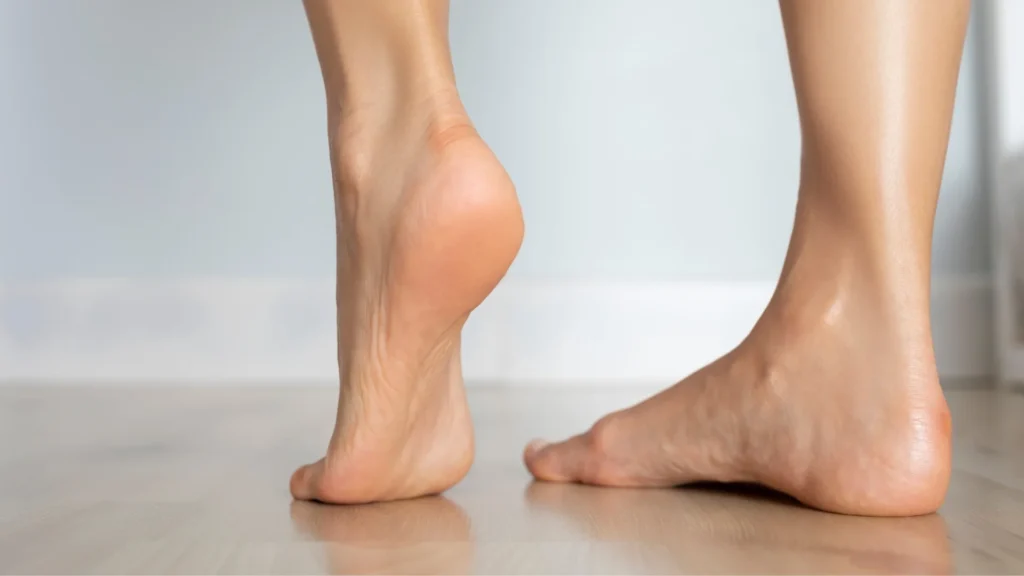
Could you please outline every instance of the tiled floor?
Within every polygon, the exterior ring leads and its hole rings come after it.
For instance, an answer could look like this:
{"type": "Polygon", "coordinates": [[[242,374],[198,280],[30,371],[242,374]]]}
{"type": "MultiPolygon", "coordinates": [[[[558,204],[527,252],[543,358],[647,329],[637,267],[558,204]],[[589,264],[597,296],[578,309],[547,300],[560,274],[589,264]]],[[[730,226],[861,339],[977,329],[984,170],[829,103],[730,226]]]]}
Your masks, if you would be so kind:
{"type": "Polygon", "coordinates": [[[522,445],[533,436],[556,437],[581,429],[606,410],[627,405],[650,391],[643,389],[474,389],[471,395],[478,432],[478,462],[469,477],[443,497],[361,507],[335,507],[290,501],[286,481],[294,466],[317,456],[327,441],[336,397],[330,388],[36,388],[0,388],[0,573],[584,573],[947,573],[1024,572],[1024,395],[962,390],[948,392],[956,435],[954,477],[947,501],[939,515],[904,519],[857,518],[820,513],[768,495],[705,489],[635,490],[532,484],[518,461],[522,445]]]}

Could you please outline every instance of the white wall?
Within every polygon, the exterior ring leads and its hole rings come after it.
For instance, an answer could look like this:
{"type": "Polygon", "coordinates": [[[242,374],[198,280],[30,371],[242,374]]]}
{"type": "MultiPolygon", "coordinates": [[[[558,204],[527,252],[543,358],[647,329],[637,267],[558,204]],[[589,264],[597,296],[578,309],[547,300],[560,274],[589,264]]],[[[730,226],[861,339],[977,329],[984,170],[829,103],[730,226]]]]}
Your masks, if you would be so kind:
{"type": "MultiPolygon", "coordinates": [[[[319,277],[330,273],[333,248],[328,167],[318,71],[300,3],[289,0],[0,0],[3,49],[0,75],[0,278],[216,275],[319,277]]],[[[782,260],[795,200],[799,138],[778,7],[771,1],[591,1],[545,0],[455,1],[452,11],[452,43],[466,106],[519,185],[528,220],[528,237],[514,274],[534,278],[685,280],[773,279],[782,260]]],[[[988,271],[985,200],[979,188],[977,93],[972,39],[966,55],[936,235],[937,273],[983,273],[988,271]]]]}
{"type": "Polygon", "coordinates": [[[333,259],[332,212],[319,74],[301,4],[293,1],[0,0],[0,20],[8,29],[3,36],[10,45],[0,58],[0,91],[7,99],[0,113],[0,125],[14,125],[0,136],[0,275],[8,279],[78,276],[188,276],[195,275],[328,276],[333,259]]]}
{"type": "Polygon", "coordinates": [[[988,151],[985,164],[992,194],[992,274],[996,290],[994,310],[1000,382],[1005,385],[1024,386],[1024,65],[1024,37],[1019,33],[1024,26],[1024,3],[1011,0],[994,0],[982,6],[980,22],[986,42],[981,45],[986,51],[984,84],[987,107],[984,119],[987,124],[985,145],[988,151]]]}
{"type": "MultiPolygon", "coordinates": [[[[331,194],[319,73],[300,2],[291,0],[0,0],[0,283],[53,282],[82,277],[121,277],[173,282],[197,277],[327,279],[334,269],[331,194]]],[[[454,0],[451,35],[459,83],[468,108],[518,185],[527,217],[527,239],[509,280],[527,283],[758,283],[757,294],[775,278],[783,257],[795,202],[799,148],[796,111],[777,4],[764,0],[722,2],[669,0],[454,0]]],[[[936,230],[936,276],[969,279],[982,288],[989,273],[986,197],[980,184],[978,88],[973,32],[964,62],[936,230]]]]}
{"type": "MultiPolygon", "coordinates": [[[[778,7],[771,1],[722,2],[688,1],[590,2],[586,11],[573,1],[469,2],[454,5],[452,41],[463,96],[476,121],[520,186],[528,220],[528,236],[515,272],[532,277],[674,280],[773,280],[781,264],[790,229],[798,179],[799,139],[796,110],[778,7]]],[[[938,274],[988,273],[987,205],[979,183],[980,166],[975,42],[972,34],[965,55],[935,236],[935,267],[938,274]]]]}

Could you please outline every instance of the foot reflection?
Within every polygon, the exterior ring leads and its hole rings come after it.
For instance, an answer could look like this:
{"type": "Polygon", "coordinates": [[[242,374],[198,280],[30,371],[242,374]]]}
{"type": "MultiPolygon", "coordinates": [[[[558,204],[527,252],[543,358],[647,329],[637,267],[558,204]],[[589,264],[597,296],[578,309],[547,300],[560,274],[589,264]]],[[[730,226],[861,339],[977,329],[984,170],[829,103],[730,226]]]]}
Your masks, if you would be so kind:
{"type": "Polygon", "coordinates": [[[328,569],[335,574],[401,573],[406,574],[462,574],[470,571],[473,561],[473,543],[470,520],[461,507],[442,497],[428,497],[411,500],[354,506],[339,506],[299,501],[294,501],[291,506],[291,518],[297,530],[324,543],[328,569]]]}
{"type": "Polygon", "coordinates": [[[626,548],[644,571],[715,573],[930,573],[950,573],[953,567],[945,521],[938,515],[903,518],[869,518],[838,515],[807,509],[783,497],[745,488],[612,489],[562,484],[532,483],[525,493],[529,507],[566,516],[593,540],[619,544],[626,548]]]}

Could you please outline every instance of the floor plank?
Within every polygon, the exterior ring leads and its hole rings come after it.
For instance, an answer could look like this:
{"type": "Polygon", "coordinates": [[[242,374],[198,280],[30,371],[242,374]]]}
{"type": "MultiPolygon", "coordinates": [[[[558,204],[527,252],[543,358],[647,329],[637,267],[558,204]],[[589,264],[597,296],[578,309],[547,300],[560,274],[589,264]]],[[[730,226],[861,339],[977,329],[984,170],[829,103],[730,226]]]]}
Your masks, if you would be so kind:
{"type": "Polygon", "coordinates": [[[436,573],[454,574],[727,573],[1015,573],[1024,569],[1024,395],[988,390],[950,390],[948,396],[954,420],[954,474],[947,501],[939,515],[901,519],[856,518],[816,512],[763,492],[714,489],[633,490],[533,484],[519,462],[521,447],[534,436],[559,437],[582,429],[605,411],[625,406],[650,392],[640,388],[607,389],[479,388],[470,392],[478,433],[478,462],[467,478],[443,497],[356,507],[336,507],[290,501],[286,481],[293,467],[320,454],[330,431],[336,392],[326,388],[0,387],[0,574],[179,574],[436,573]]]}

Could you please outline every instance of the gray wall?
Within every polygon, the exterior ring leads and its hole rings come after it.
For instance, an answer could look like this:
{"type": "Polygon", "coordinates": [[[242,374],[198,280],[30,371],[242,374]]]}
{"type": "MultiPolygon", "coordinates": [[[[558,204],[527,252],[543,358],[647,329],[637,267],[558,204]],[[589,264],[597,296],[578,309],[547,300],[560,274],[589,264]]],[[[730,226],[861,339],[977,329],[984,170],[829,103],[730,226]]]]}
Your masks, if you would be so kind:
{"type": "MultiPolygon", "coordinates": [[[[293,0],[0,0],[0,281],[85,276],[165,277],[176,276],[323,277],[331,274],[333,259],[332,209],[320,78],[301,6],[293,0]]],[[[771,280],[781,264],[795,200],[799,146],[796,112],[777,5],[766,0],[710,1],[455,0],[452,11],[452,41],[458,77],[467,106],[518,184],[527,217],[527,239],[512,274],[521,278],[592,280],[771,280]]],[[[988,274],[987,204],[980,187],[978,70],[972,36],[965,58],[936,230],[936,274],[988,274]]]]}

